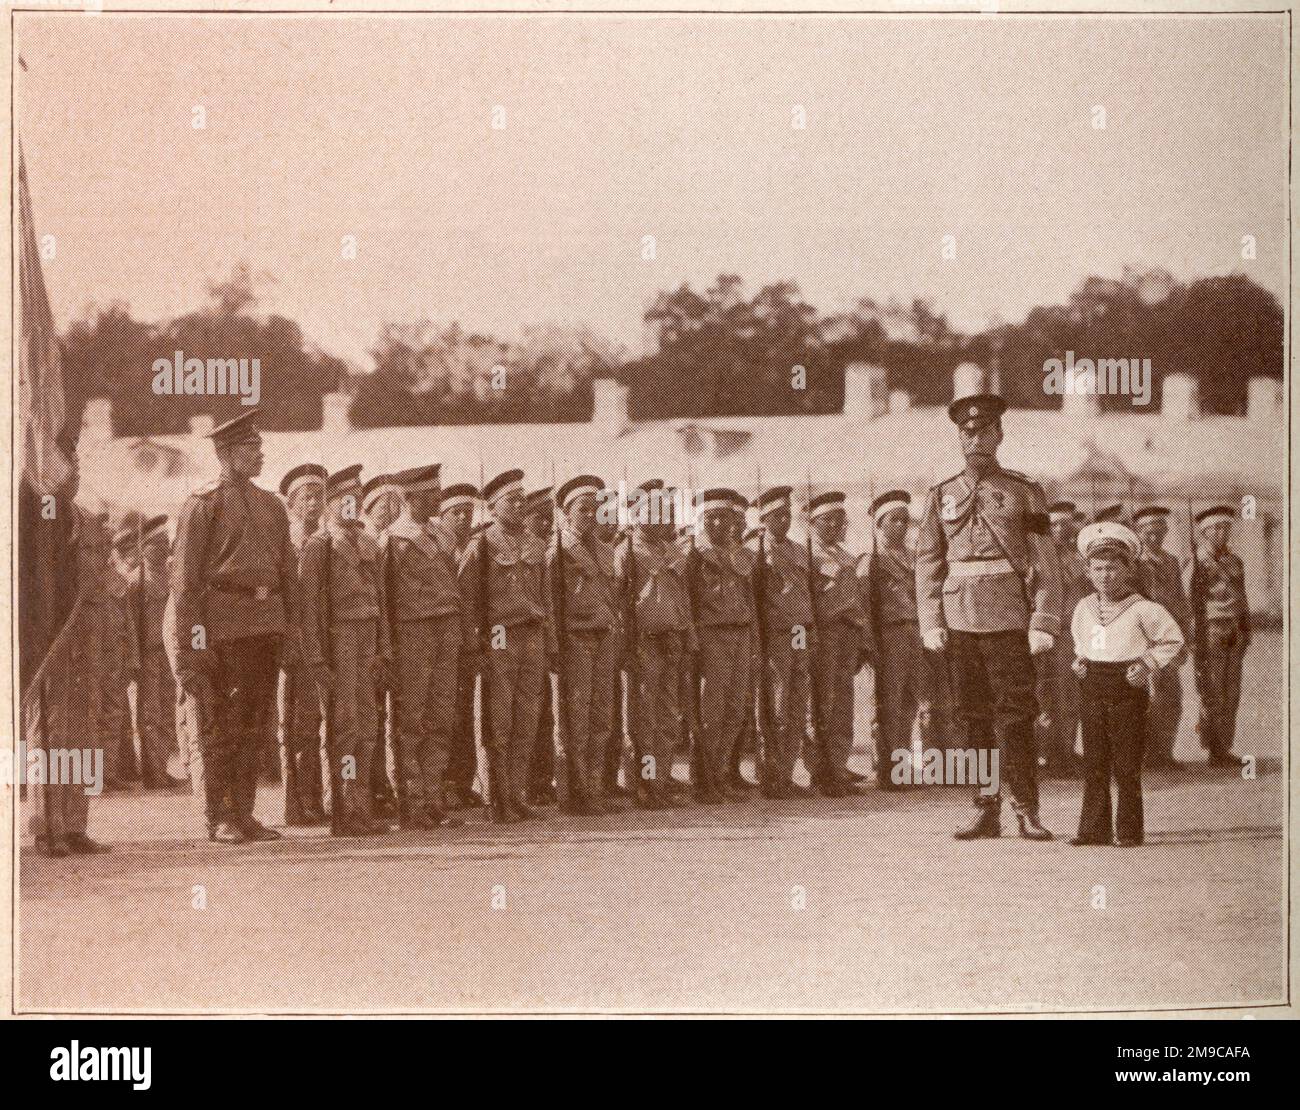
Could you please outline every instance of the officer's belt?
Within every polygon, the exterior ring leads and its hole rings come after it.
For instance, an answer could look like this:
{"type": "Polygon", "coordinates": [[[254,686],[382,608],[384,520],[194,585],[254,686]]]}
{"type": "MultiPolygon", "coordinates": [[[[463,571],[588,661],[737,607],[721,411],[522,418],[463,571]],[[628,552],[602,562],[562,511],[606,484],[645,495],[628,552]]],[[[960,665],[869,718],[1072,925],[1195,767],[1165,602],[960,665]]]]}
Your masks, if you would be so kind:
{"type": "Polygon", "coordinates": [[[1015,569],[1008,559],[1002,558],[992,559],[949,562],[947,572],[949,578],[971,578],[988,577],[1016,573],[1015,569]]]}
{"type": "Polygon", "coordinates": [[[209,588],[220,592],[252,598],[259,601],[267,600],[273,596],[277,596],[280,592],[279,588],[268,586],[248,587],[212,582],[208,584],[209,588]]]}

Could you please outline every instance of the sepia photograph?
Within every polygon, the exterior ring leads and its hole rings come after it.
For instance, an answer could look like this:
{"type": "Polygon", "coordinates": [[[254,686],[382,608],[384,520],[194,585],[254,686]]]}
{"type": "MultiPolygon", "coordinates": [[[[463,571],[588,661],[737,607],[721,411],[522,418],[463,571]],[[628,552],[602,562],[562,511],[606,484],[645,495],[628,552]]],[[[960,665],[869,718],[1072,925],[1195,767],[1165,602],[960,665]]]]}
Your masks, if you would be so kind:
{"type": "MultiPolygon", "coordinates": [[[[29,0],[11,7],[10,738],[3,751],[11,832],[9,1016],[1114,1016],[1291,1017],[1289,622],[1292,27],[1290,6],[1080,12],[982,2],[881,3],[875,11],[436,11],[311,2],[291,11],[29,0]]],[[[50,1078],[148,1080],[97,1057],[84,1041],[44,1064],[50,1078]]]]}

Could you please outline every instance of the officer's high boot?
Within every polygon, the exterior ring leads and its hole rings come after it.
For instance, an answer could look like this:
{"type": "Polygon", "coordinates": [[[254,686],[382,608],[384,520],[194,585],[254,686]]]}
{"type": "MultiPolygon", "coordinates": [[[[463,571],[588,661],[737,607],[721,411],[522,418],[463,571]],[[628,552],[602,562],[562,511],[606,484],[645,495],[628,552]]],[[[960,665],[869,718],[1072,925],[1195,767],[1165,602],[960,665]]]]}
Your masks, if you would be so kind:
{"type": "Polygon", "coordinates": [[[1023,807],[1017,804],[1013,807],[1019,824],[1020,834],[1023,838],[1038,841],[1048,841],[1053,839],[1053,834],[1041,825],[1036,811],[1027,807],[1023,807]]]}
{"type": "Polygon", "coordinates": [[[1001,834],[1000,814],[1001,802],[999,797],[989,801],[981,801],[977,803],[977,813],[975,819],[967,826],[960,829],[953,834],[956,839],[967,840],[986,838],[998,838],[1001,834]]]}

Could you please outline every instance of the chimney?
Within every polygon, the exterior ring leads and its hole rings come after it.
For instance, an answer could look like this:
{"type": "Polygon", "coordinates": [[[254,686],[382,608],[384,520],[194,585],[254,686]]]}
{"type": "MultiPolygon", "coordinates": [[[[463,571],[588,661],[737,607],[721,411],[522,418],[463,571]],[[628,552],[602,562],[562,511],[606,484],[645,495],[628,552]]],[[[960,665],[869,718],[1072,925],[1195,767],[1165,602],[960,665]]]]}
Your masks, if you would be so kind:
{"type": "Polygon", "coordinates": [[[953,373],[953,399],[991,391],[990,377],[982,367],[972,362],[966,362],[957,366],[953,373]]]}
{"type": "Polygon", "coordinates": [[[1180,423],[1198,420],[1201,416],[1198,385],[1194,378],[1186,374],[1177,373],[1165,375],[1162,385],[1161,416],[1167,420],[1180,423]]]}
{"type": "Polygon", "coordinates": [[[628,413],[629,390],[624,385],[611,379],[597,379],[592,381],[593,402],[592,425],[599,431],[611,437],[621,436],[627,429],[629,424],[628,413]]]}
{"type": "Polygon", "coordinates": [[[888,408],[888,392],[885,367],[861,362],[854,362],[846,365],[844,375],[844,398],[843,415],[847,421],[865,422],[877,419],[884,415],[888,408]]]}
{"type": "Polygon", "coordinates": [[[209,435],[214,427],[214,420],[212,414],[196,414],[189,417],[190,434],[196,438],[203,438],[209,435]]]}
{"type": "Polygon", "coordinates": [[[352,431],[349,416],[350,396],[341,392],[331,392],[322,395],[322,435],[328,437],[346,437],[352,431]]]}
{"type": "Polygon", "coordinates": [[[1247,420],[1262,422],[1271,422],[1279,420],[1282,414],[1282,382],[1277,379],[1261,376],[1249,378],[1247,392],[1247,420]]]}
{"type": "Polygon", "coordinates": [[[912,409],[912,396],[908,391],[900,389],[889,390],[888,397],[888,413],[893,414],[903,413],[912,409]]]}
{"type": "Polygon", "coordinates": [[[114,438],[111,400],[100,398],[87,400],[83,414],[80,442],[88,446],[106,443],[114,438]]]}

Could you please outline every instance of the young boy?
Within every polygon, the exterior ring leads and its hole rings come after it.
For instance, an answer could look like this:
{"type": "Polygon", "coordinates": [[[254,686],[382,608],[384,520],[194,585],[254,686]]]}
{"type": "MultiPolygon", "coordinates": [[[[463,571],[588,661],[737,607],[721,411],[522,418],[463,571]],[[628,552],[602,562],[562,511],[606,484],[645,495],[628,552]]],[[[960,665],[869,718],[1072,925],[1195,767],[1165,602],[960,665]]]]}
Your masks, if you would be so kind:
{"type": "Polygon", "coordinates": [[[1138,538],[1126,525],[1108,521],[1089,525],[1080,531],[1077,548],[1087,562],[1088,576],[1095,590],[1076,604],[1071,626],[1075,650],[1074,672],[1080,679],[1085,785],[1078,833],[1070,842],[1076,845],[1110,844],[1112,839],[1111,774],[1119,787],[1114,842],[1121,846],[1140,845],[1145,837],[1140,777],[1147,724],[1149,679],[1153,673],[1172,663],[1183,649],[1184,640],[1176,619],[1162,606],[1135,591],[1135,564],[1141,547],[1138,538]]]}

